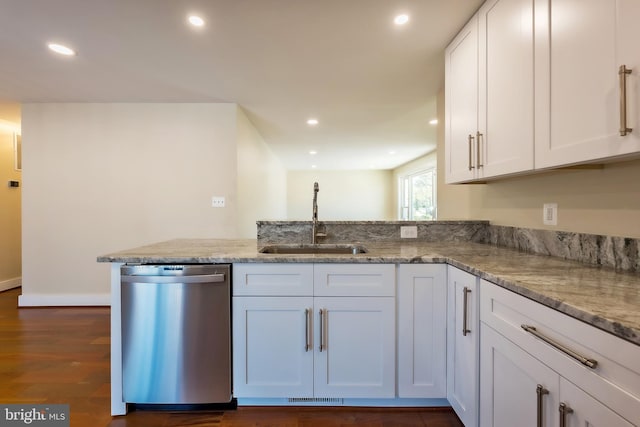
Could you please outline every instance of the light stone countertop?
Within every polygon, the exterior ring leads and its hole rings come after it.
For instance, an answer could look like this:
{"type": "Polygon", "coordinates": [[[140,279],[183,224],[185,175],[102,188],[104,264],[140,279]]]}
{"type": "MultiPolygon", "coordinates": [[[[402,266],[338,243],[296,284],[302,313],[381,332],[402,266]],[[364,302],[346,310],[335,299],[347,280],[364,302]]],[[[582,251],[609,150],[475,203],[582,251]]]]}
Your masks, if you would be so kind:
{"type": "Polygon", "coordinates": [[[295,262],[336,263],[447,263],[606,331],[640,346],[640,274],[619,272],[609,268],[599,268],[573,261],[547,256],[529,254],[515,250],[476,243],[456,242],[362,242],[368,250],[367,254],[351,255],[322,254],[306,255],[260,254],[257,240],[193,239],[176,239],[122,251],[98,257],[99,262],[152,263],[285,263],[295,262]]]}

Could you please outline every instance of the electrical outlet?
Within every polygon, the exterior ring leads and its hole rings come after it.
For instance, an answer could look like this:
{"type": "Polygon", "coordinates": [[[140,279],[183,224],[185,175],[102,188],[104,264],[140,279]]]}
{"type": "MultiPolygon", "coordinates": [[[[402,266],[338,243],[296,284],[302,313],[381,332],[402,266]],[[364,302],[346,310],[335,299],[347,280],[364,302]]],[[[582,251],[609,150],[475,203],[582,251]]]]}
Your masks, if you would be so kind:
{"type": "Polygon", "coordinates": [[[543,206],[543,225],[550,225],[554,226],[557,225],[558,217],[558,207],[557,203],[545,203],[543,206]]]}
{"type": "Polygon", "coordinates": [[[417,238],[417,226],[401,226],[400,229],[400,237],[403,238],[417,238]]]}
{"type": "Polygon", "coordinates": [[[221,208],[225,207],[225,197],[223,196],[213,196],[212,199],[212,207],[217,208],[221,208]]]}

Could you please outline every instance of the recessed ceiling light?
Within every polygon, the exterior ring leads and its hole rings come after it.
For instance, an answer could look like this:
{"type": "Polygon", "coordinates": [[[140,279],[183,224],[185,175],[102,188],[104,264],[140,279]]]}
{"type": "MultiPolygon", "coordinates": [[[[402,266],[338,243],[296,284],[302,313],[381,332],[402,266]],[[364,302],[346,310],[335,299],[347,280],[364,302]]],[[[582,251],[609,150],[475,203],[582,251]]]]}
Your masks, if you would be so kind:
{"type": "Polygon", "coordinates": [[[72,56],[76,55],[76,52],[72,49],[66,46],[60,44],[54,43],[49,43],[48,46],[49,49],[59,54],[67,56],[72,56]]]}
{"type": "Polygon", "coordinates": [[[317,153],[317,151],[313,150],[309,151],[309,154],[312,155],[316,155],[317,153]]]}
{"type": "Polygon", "coordinates": [[[429,121],[429,124],[434,125],[438,124],[438,119],[433,119],[429,121]]]}
{"type": "Polygon", "coordinates": [[[190,15],[188,18],[189,23],[193,26],[197,27],[201,27],[205,24],[204,20],[200,17],[196,15],[190,15]]]}
{"type": "Polygon", "coordinates": [[[409,20],[409,16],[405,14],[399,14],[401,15],[397,15],[394,19],[394,23],[397,25],[403,25],[407,24],[409,20]]]}
{"type": "Polygon", "coordinates": [[[389,150],[389,155],[395,155],[396,153],[396,151],[391,150],[390,152],[389,150]]]}
{"type": "Polygon", "coordinates": [[[317,166],[315,165],[311,165],[311,168],[317,168],[317,166]]]}
{"type": "Polygon", "coordinates": [[[314,118],[311,118],[307,120],[307,124],[313,126],[317,125],[319,122],[318,120],[314,118]]]}

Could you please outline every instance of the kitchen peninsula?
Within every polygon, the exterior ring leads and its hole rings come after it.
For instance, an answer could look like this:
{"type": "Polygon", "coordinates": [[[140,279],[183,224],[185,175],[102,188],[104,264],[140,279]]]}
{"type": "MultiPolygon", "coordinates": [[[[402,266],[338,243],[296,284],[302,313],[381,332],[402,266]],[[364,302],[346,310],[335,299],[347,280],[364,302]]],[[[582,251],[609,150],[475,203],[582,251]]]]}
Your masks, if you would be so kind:
{"type": "Polygon", "coordinates": [[[545,256],[529,254],[511,249],[475,243],[447,242],[438,243],[402,242],[365,242],[368,253],[356,255],[328,254],[297,255],[283,254],[262,254],[257,251],[261,248],[255,240],[197,239],[176,239],[98,257],[98,262],[125,263],[166,263],[170,264],[195,263],[353,263],[447,263],[541,303],[639,345],[640,339],[640,275],[595,267],[576,262],[545,256]]]}
{"type": "MultiPolygon", "coordinates": [[[[490,311],[504,303],[516,310],[506,302],[513,295],[533,307],[523,309],[531,321],[552,321],[558,315],[577,323],[570,327],[579,329],[579,335],[595,333],[598,341],[605,342],[611,352],[623,354],[623,371],[618,365],[612,372],[608,366],[610,354],[595,354],[601,362],[596,378],[608,383],[623,380],[624,395],[628,397],[620,407],[603,397],[604,403],[629,419],[640,414],[640,357],[640,276],[636,271],[623,272],[615,269],[588,265],[580,262],[525,252],[456,238],[434,241],[427,239],[400,239],[349,241],[363,246],[367,252],[359,254],[278,254],[259,253],[260,248],[273,241],[259,240],[181,239],[152,244],[99,257],[98,261],[112,263],[112,414],[124,414],[126,410],[118,381],[120,344],[119,303],[119,268],[122,263],[198,264],[231,263],[235,278],[247,266],[271,266],[280,265],[295,269],[299,266],[316,266],[317,271],[335,266],[353,266],[357,269],[375,265],[390,266],[399,300],[404,271],[417,266],[442,266],[444,281],[456,276],[453,270],[457,270],[477,280],[477,294],[471,294],[476,308],[464,308],[465,323],[468,310],[473,338],[479,346],[477,335],[491,337],[495,329],[507,336],[512,333],[509,329],[499,330],[502,326],[493,319],[502,316],[490,311]],[[532,315],[539,305],[543,311],[539,318],[532,315]],[[491,301],[479,301],[486,295],[491,301]]],[[[466,421],[452,402],[454,387],[448,382],[434,404],[447,404],[446,397],[467,426],[477,425],[478,409],[470,416],[472,421],[466,421]]],[[[513,340],[524,334],[527,341],[519,345],[532,352],[528,346],[541,342],[540,338],[528,336],[525,322],[513,340]]],[[[457,321],[448,314],[437,326],[443,330],[458,328],[457,321]]],[[[539,358],[550,365],[561,352],[554,348],[549,354],[543,352],[539,358]]],[[[494,378],[480,379],[480,372],[493,372],[489,367],[479,366],[476,353],[476,381],[488,382],[494,378]]],[[[447,339],[443,341],[449,353],[453,341],[447,330],[447,339]]],[[[399,320],[405,305],[399,301],[395,308],[399,320]]],[[[402,405],[402,396],[396,395],[391,404],[402,405]]],[[[568,373],[569,377],[587,390],[590,384],[582,384],[568,373]]],[[[451,309],[454,297],[443,303],[451,309]]],[[[369,404],[384,404],[378,398],[369,404]]],[[[566,335],[561,331],[555,338],[562,338],[566,335]]],[[[409,399],[408,404],[421,402],[409,399]]],[[[399,360],[403,351],[398,348],[399,360]]],[[[487,403],[479,402],[480,409],[487,403]]],[[[465,287],[465,294],[471,291],[465,287]]]]}

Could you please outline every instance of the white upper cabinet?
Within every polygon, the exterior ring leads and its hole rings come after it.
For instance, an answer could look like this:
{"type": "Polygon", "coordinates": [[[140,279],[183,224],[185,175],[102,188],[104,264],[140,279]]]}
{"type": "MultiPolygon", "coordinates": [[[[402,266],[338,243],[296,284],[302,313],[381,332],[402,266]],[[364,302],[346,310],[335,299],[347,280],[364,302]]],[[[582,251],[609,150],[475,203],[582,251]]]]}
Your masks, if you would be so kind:
{"type": "Polygon", "coordinates": [[[542,19],[537,24],[536,57],[536,123],[535,160],[536,168],[542,168],[588,162],[621,156],[640,151],[640,133],[638,116],[640,55],[637,43],[640,38],[640,2],[632,0],[536,0],[536,15],[551,17],[549,21],[542,19]],[[632,71],[628,74],[619,75],[619,70],[622,64],[632,71]],[[621,115],[622,103],[626,109],[626,127],[621,115]],[[621,91],[622,79],[626,79],[626,90],[621,91]],[[625,127],[633,130],[621,133],[625,127]]]}
{"type": "Polygon", "coordinates": [[[446,117],[445,122],[445,178],[447,183],[464,182],[521,172],[533,169],[534,144],[534,41],[533,0],[489,0],[475,15],[446,49],[445,56],[446,89],[445,102],[446,117]]]}
{"type": "Polygon", "coordinates": [[[447,183],[471,182],[544,169],[629,157],[640,153],[640,50],[636,47],[640,36],[640,3],[636,0],[487,0],[445,50],[445,179],[447,183]]]}
{"type": "Polygon", "coordinates": [[[486,178],[532,170],[534,166],[534,44],[533,0],[490,0],[485,3],[479,11],[479,97],[479,127],[475,141],[478,152],[476,166],[479,178],[486,178]]]}
{"type": "Polygon", "coordinates": [[[473,156],[474,152],[474,140],[478,127],[478,22],[476,14],[451,43],[445,51],[445,72],[446,78],[445,91],[445,179],[447,183],[467,181],[472,180],[476,175],[473,156]]]}

